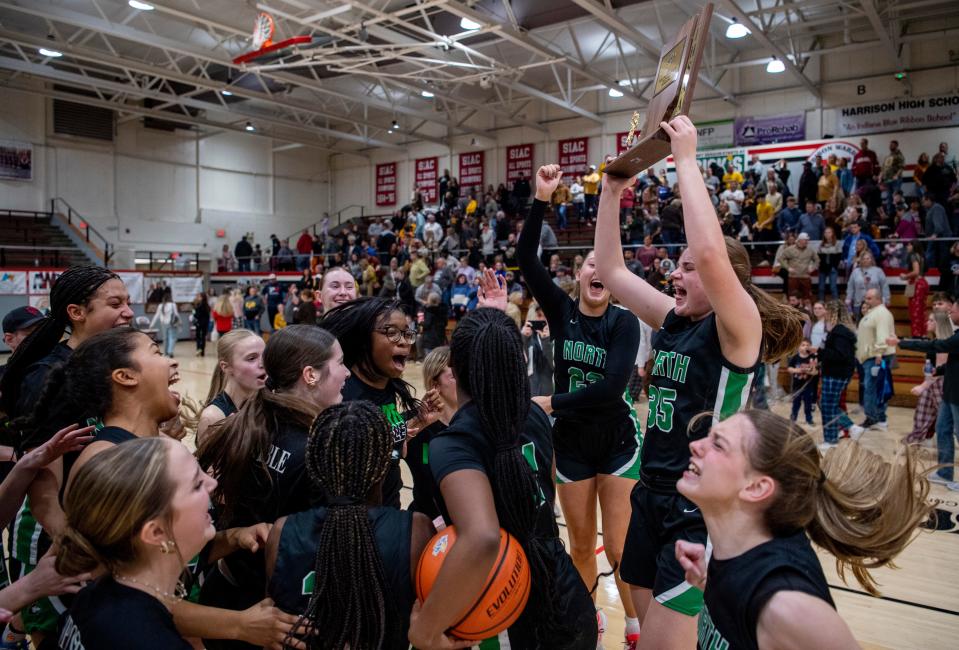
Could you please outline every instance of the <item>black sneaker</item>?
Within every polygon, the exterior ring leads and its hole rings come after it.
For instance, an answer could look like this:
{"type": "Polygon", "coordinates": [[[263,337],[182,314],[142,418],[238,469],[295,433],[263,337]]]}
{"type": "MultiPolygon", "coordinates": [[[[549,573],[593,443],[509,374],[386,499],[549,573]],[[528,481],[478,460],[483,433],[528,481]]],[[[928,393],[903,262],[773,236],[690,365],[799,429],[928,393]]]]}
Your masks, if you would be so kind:
{"type": "Polygon", "coordinates": [[[877,421],[869,417],[867,417],[860,426],[864,429],[868,429],[875,425],[877,421]]]}

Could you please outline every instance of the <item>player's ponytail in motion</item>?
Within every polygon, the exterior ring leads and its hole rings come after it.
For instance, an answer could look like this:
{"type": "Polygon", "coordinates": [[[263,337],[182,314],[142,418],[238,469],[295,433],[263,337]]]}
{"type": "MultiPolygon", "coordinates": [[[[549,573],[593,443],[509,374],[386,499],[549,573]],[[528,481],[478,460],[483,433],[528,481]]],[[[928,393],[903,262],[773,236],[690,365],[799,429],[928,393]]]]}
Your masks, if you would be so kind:
{"type": "Polygon", "coordinates": [[[540,647],[566,646],[577,633],[558,618],[558,594],[554,580],[553,550],[536,532],[537,519],[541,516],[541,509],[550,505],[539,502],[541,492],[534,473],[521,451],[520,433],[525,425],[531,401],[530,391],[520,334],[514,322],[503,312],[488,308],[480,308],[470,313],[458,325],[453,334],[450,349],[450,363],[456,377],[458,388],[470,396],[477,406],[483,431],[496,449],[490,481],[501,526],[518,540],[527,554],[531,571],[531,592],[526,609],[517,624],[530,627],[540,647]]]}
{"type": "Polygon", "coordinates": [[[727,235],[724,239],[730,263],[739,281],[756,303],[762,322],[763,341],[762,360],[772,363],[797,350],[803,338],[804,317],[800,311],[775,299],[751,281],[751,265],[748,254],[742,243],[727,235]]]}
{"type": "Polygon", "coordinates": [[[0,385],[0,407],[8,416],[25,415],[16,411],[21,392],[21,386],[29,366],[42,359],[51,352],[63,336],[70,324],[67,308],[71,305],[86,306],[99,288],[110,279],[120,279],[117,275],[102,267],[89,265],[70,267],[56,279],[50,293],[50,313],[21,344],[10,358],[0,385]]]}
{"type": "Polygon", "coordinates": [[[268,375],[267,384],[246,401],[236,414],[209,428],[204,435],[196,454],[202,468],[212,473],[219,483],[213,494],[214,501],[223,505],[221,513],[223,522],[230,522],[234,513],[254,504],[242,503],[243,495],[251,495],[251,473],[262,488],[259,492],[266,492],[271,481],[267,465],[267,459],[274,435],[280,422],[292,424],[305,430],[309,428],[318,411],[316,406],[292,393],[306,366],[322,369],[332,356],[335,338],[323,329],[308,325],[291,325],[272,334],[264,349],[263,364],[268,375]]]}
{"type": "Polygon", "coordinates": [[[366,401],[351,401],[332,406],[319,415],[312,425],[306,451],[306,468],[313,483],[328,499],[326,517],[318,539],[314,565],[315,583],[307,608],[295,629],[312,628],[307,642],[310,649],[381,648],[405,647],[408,643],[402,637],[402,629],[388,592],[383,563],[376,548],[373,530],[367,514],[367,504],[379,501],[380,486],[389,466],[392,448],[392,437],[389,425],[380,409],[366,401]]]}
{"type": "Polygon", "coordinates": [[[848,569],[869,594],[878,595],[877,585],[868,570],[884,566],[894,567],[893,560],[914,538],[918,527],[929,518],[931,507],[927,502],[929,482],[917,472],[917,453],[913,447],[906,446],[900,457],[891,463],[854,441],[845,441],[821,458],[812,436],[796,424],[766,410],[748,410],[743,412],[757,432],[747,450],[748,459],[753,469],[776,480],[776,493],[764,513],[765,523],[774,535],[787,534],[801,528],[805,529],[812,541],[835,556],[839,575],[843,580],[848,569]]]}

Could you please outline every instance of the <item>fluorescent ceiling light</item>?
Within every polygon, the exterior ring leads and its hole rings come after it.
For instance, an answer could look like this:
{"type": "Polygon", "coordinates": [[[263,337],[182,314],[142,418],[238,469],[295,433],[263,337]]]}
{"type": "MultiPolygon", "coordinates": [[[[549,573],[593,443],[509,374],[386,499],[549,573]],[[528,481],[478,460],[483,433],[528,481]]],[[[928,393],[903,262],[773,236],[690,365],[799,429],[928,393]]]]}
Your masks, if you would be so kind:
{"type": "Polygon", "coordinates": [[[135,9],[146,11],[150,11],[154,9],[154,6],[145,2],[138,0],[129,0],[128,2],[129,6],[135,9]]]}
{"type": "Polygon", "coordinates": [[[630,80],[628,79],[624,79],[617,82],[620,87],[628,87],[632,85],[630,80]]]}
{"type": "Polygon", "coordinates": [[[744,25],[738,22],[734,16],[726,31],[726,37],[732,39],[737,39],[745,37],[751,33],[749,29],[744,25]]]}
{"type": "Polygon", "coordinates": [[[434,97],[434,93],[427,90],[423,90],[422,92],[421,90],[421,96],[425,98],[430,98],[434,97]]]}
{"type": "Polygon", "coordinates": [[[38,53],[46,57],[58,58],[64,56],[61,52],[54,50],[42,47],[38,49],[38,53]]]}
{"type": "Polygon", "coordinates": [[[774,57],[767,65],[766,70],[769,73],[776,74],[784,72],[785,68],[784,62],[774,57]]]}
{"type": "Polygon", "coordinates": [[[478,23],[466,17],[463,17],[460,22],[460,27],[465,30],[470,31],[477,30],[483,27],[478,23]]]}
{"type": "Polygon", "coordinates": [[[224,96],[232,96],[233,94],[231,91],[227,90],[222,90],[221,93],[224,96]]]}
{"type": "Polygon", "coordinates": [[[614,88],[610,88],[608,93],[611,98],[620,98],[624,96],[623,92],[614,88]]]}
{"type": "Polygon", "coordinates": [[[245,126],[245,130],[249,132],[251,132],[255,131],[255,127],[252,123],[248,121],[245,126]]]}

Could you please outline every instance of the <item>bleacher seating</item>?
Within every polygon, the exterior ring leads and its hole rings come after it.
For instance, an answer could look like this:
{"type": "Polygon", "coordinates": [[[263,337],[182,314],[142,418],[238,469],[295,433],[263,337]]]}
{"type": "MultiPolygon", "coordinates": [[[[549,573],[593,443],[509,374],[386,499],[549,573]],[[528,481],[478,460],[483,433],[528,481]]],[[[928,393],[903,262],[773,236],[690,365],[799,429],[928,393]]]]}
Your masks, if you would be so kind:
{"type": "Polygon", "coordinates": [[[65,267],[77,264],[89,263],[87,256],[54,224],[50,213],[28,211],[4,210],[0,213],[0,267],[65,267]]]}

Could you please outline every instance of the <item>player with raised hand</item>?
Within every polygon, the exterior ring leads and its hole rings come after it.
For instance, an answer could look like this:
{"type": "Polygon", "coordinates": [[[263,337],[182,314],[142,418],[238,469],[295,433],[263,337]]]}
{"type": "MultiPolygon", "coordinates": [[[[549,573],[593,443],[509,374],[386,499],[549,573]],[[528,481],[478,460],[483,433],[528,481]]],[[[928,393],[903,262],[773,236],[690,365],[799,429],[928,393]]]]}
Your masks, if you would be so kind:
{"type": "Polygon", "coordinates": [[[675,485],[690,462],[689,441],[704,437],[709,429],[694,421],[695,416],[706,411],[713,415],[701,424],[719,421],[744,408],[756,368],[762,359],[778,359],[797,347],[803,333],[800,313],[778,303],[752,283],[750,261],[742,244],[723,235],[696,160],[697,129],[685,115],[661,125],[670,138],[684,209],[684,220],[688,245],[671,277],[676,297],[661,293],[626,269],[619,239],[619,197],[632,180],[606,176],[600,204],[595,246],[598,273],[613,295],[655,330],[649,391],[649,412],[642,451],[640,480],[631,495],[632,515],[623,555],[622,578],[633,586],[632,594],[643,628],[640,648],[689,648],[695,644],[696,616],[702,607],[702,592],[685,581],[685,572],[675,558],[674,545],[677,540],[706,544],[706,528],[697,506],[678,493],[675,485]]]}

